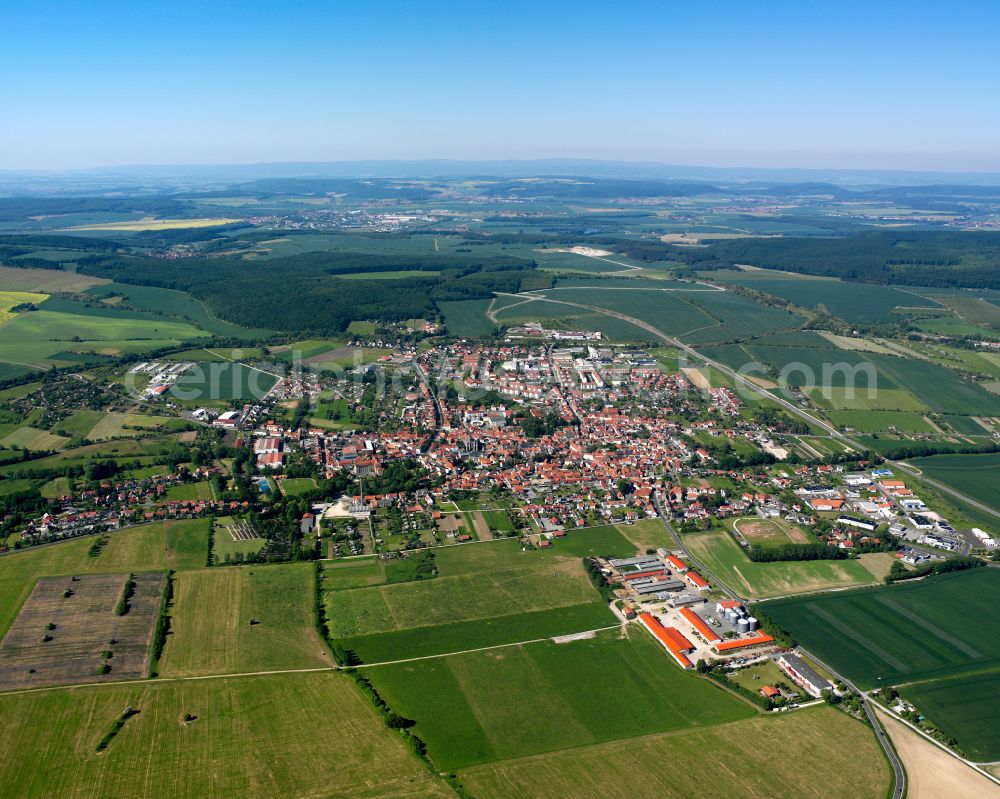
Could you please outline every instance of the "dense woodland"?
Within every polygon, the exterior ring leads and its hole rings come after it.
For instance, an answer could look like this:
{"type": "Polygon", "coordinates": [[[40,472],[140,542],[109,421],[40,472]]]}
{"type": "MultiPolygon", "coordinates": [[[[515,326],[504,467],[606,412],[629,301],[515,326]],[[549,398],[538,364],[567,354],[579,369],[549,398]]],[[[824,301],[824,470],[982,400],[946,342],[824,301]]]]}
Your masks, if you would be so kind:
{"type": "Polygon", "coordinates": [[[377,255],[353,253],[308,253],[303,255],[257,261],[229,258],[191,258],[171,260],[116,254],[90,255],[79,260],[79,271],[123,283],[182,290],[207,303],[213,314],[232,323],[284,332],[329,335],[343,332],[352,320],[369,319],[386,322],[437,315],[435,301],[491,298],[496,291],[511,292],[551,286],[551,277],[536,270],[533,261],[488,255],[476,256],[377,255]],[[440,271],[439,275],[382,281],[340,280],[338,274],[401,271],[440,271]]]}

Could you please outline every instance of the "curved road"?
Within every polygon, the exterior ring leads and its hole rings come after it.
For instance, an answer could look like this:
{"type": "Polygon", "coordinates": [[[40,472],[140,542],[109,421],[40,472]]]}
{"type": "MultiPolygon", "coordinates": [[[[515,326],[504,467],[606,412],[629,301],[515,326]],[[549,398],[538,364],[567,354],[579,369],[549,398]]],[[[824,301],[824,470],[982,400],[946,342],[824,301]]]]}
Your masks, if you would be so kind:
{"type": "MultiPolygon", "coordinates": [[[[893,799],[903,799],[906,787],[906,776],[905,771],[885,731],[870,705],[867,696],[841,675],[800,647],[801,651],[838,679],[859,696],[864,711],[893,770],[894,778],[893,799]]],[[[620,319],[647,331],[671,345],[716,368],[760,394],[761,389],[744,377],[728,367],[702,355],[693,348],[665,334],[650,324],[627,315],[601,308],[544,297],[547,301],[597,311],[620,319]]],[[[743,601],[727,584],[709,571],[687,548],[668,520],[657,499],[656,504],[661,519],[679,548],[688,559],[696,565],[731,597],[743,601]]],[[[810,415],[793,403],[778,397],[768,394],[773,399],[788,410],[807,421],[829,432],[832,437],[839,438],[860,450],[865,449],[827,423],[810,415]]],[[[987,508],[957,492],[928,480],[932,484],[978,507],[987,508]]],[[[895,462],[887,461],[907,472],[916,475],[912,469],[895,462]]],[[[1000,513],[989,510],[1000,518],[1000,513]]]]}
{"type": "MultiPolygon", "coordinates": [[[[729,367],[703,355],[692,347],[666,334],[647,322],[624,314],[599,307],[555,299],[544,295],[535,295],[535,299],[543,299],[548,302],[595,311],[620,319],[649,332],[666,343],[686,353],[695,359],[717,369],[757,394],[763,394],[790,412],[807,422],[824,430],[832,437],[859,451],[865,451],[866,447],[842,433],[827,422],[812,415],[794,403],[765,391],[750,380],[729,367]]],[[[1000,519],[1000,511],[963,494],[955,489],[922,475],[919,471],[899,461],[885,459],[886,463],[983,512],[1000,519]]],[[[498,293],[503,296],[522,297],[527,295],[498,293]]]]}

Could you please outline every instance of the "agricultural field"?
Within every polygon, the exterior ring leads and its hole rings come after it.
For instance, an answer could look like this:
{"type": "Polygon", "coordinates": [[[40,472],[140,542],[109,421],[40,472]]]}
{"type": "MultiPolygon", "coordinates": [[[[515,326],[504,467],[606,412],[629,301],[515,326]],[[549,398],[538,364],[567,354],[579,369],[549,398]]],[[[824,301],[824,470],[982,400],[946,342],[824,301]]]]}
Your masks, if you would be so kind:
{"type": "Polygon", "coordinates": [[[147,677],[152,636],[163,595],[164,577],[161,573],[48,577],[39,580],[0,645],[0,691],[110,680],[137,679],[147,677]],[[117,607],[129,580],[133,587],[125,614],[118,614],[117,607]]]}
{"type": "Polygon", "coordinates": [[[0,440],[0,445],[9,448],[23,448],[32,451],[55,451],[62,450],[71,439],[29,426],[23,426],[9,433],[0,440]]]}
{"type": "Polygon", "coordinates": [[[118,314],[109,309],[105,315],[49,310],[43,305],[40,310],[18,314],[3,325],[3,336],[0,342],[0,360],[31,365],[74,365],[74,360],[57,357],[62,352],[92,352],[112,354],[124,351],[141,351],[176,345],[208,335],[189,323],[164,317],[150,319],[118,314]]]}
{"type": "Polygon", "coordinates": [[[756,599],[830,589],[873,584],[873,575],[856,560],[781,562],[752,562],[747,558],[733,538],[722,529],[708,532],[687,534],[683,540],[694,556],[703,562],[707,568],[739,594],[751,599],[756,599]]]}
{"type": "Polygon", "coordinates": [[[973,761],[995,762],[1000,759],[1000,669],[984,673],[918,683],[901,687],[901,694],[944,732],[957,740],[959,748],[973,761]]]}
{"type": "Polygon", "coordinates": [[[174,594],[171,612],[171,633],[159,663],[158,672],[164,676],[189,676],[318,667],[332,664],[325,644],[319,639],[313,618],[314,566],[309,562],[206,569],[180,572],[175,577],[174,594]]]}
{"type": "Polygon", "coordinates": [[[238,218],[202,218],[180,219],[158,219],[151,217],[145,217],[140,219],[86,224],[73,226],[64,229],[71,232],[85,231],[132,232],[166,230],[193,229],[227,225],[243,221],[238,218]]]}
{"type": "Polygon", "coordinates": [[[589,639],[558,643],[549,641],[365,669],[365,673],[394,710],[417,722],[412,731],[428,744],[428,753],[436,766],[448,769],[665,731],[746,719],[756,714],[756,710],[707,681],[673,667],[656,641],[636,626],[624,640],[616,629],[589,639]]]}
{"type": "Polygon", "coordinates": [[[907,462],[918,469],[929,478],[945,484],[1000,511],[1000,454],[985,454],[983,455],[938,455],[929,457],[912,459],[907,462]]]}
{"type": "Polygon", "coordinates": [[[38,305],[49,297],[45,294],[15,291],[0,290],[0,325],[17,316],[18,312],[10,310],[21,305],[38,305]]]}
{"type": "Polygon", "coordinates": [[[68,271],[53,269],[23,268],[0,266],[0,288],[4,291],[16,291],[49,294],[56,292],[76,292],[109,282],[106,280],[68,271]]]}
{"type": "Polygon", "coordinates": [[[934,433],[935,429],[925,417],[915,412],[909,411],[874,411],[855,410],[857,411],[831,411],[827,415],[831,422],[841,428],[850,427],[860,432],[867,433],[888,431],[892,429],[906,433],[934,433]]]}
{"type": "Polygon", "coordinates": [[[235,337],[243,339],[261,336],[265,331],[247,328],[217,319],[207,309],[204,304],[185,292],[151,286],[142,286],[101,281],[101,285],[88,289],[87,293],[99,298],[121,297],[123,303],[134,309],[155,314],[163,314],[181,320],[189,320],[203,330],[214,335],[235,337]]]}
{"type": "MultiPolygon", "coordinates": [[[[522,552],[519,540],[509,539],[435,550],[435,564],[440,574],[433,580],[324,591],[326,617],[331,636],[369,663],[552,637],[610,626],[615,621],[583,570],[582,558],[597,555],[634,555],[637,550],[612,527],[601,527],[574,531],[551,549],[522,552]]],[[[364,581],[377,579],[369,567],[362,571],[364,581]]],[[[324,575],[324,588],[338,584],[337,576],[329,583],[324,575]]],[[[345,582],[356,585],[357,575],[345,582]]]]}
{"type": "Polygon", "coordinates": [[[96,538],[84,537],[53,545],[17,551],[0,558],[0,635],[5,633],[39,577],[50,576],[176,570],[204,567],[207,555],[209,522],[206,518],[155,523],[109,533],[106,542],[95,557],[87,554],[96,538]]]}
{"type": "Polygon", "coordinates": [[[495,331],[496,327],[486,315],[491,300],[440,301],[438,305],[445,318],[445,325],[449,333],[456,336],[474,337],[491,335],[495,331]]]}
{"type": "Polygon", "coordinates": [[[103,416],[88,432],[85,437],[93,441],[98,441],[127,436],[141,436],[146,432],[166,429],[171,430],[182,429],[190,424],[183,419],[142,414],[109,412],[103,416]]]}
{"type": "Polygon", "coordinates": [[[385,582],[385,568],[383,562],[373,557],[347,560],[331,563],[324,563],[322,569],[322,589],[327,590],[339,590],[379,585],[385,582]]]}
{"type": "Polygon", "coordinates": [[[790,714],[760,716],[727,724],[693,728],[581,747],[472,767],[458,772],[465,789],[480,799],[503,799],[514,796],[524,799],[562,799],[567,796],[591,799],[625,795],[638,799],[687,796],[725,797],[730,796],[764,797],[795,796],[883,799],[891,786],[891,771],[869,727],[831,708],[817,707],[790,714]]]}
{"type": "Polygon", "coordinates": [[[173,385],[168,392],[170,396],[184,401],[201,402],[208,400],[220,400],[227,401],[245,399],[258,399],[266,395],[278,381],[278,376],[238,363],[224,362],[202,364],[184,373],[173,385]]]}
{"type": "Polygon", "coordinates": [[[939,303],[895,287],[870,284],[860,285],[835,279],[795,275],[791,273],[762,269],[743,271],[718,271],[704,274],[712,280],[731,283],[782,298],[798,306],[811,309],[823,307],[832,315],[853,323],[866,324],[888,321],[890,313],[898,306],[913,307],[941,307],[939,303]]]}
{"type": "Polygon", "coordinates": [[[1000,594],[1000,572],[986,567],[889,586],[768,602],[764,607],[766,614],[795,638],[802,646],[864,688],[873,688],[883,683],[894,684],[980,672],[1000,666],[1000,638],[990,632],[1000,594]]]}
{"type": "Polygon", "coordinates": [[[350,679],[334,672],[98,686],[0,697],[0,711],[7,720],[0,732],[0,747],[6,754],[0,765],[0,795],[61,796],[263,796],[276,797],[361,796],[371,799],[444,799],[454,794],[407,750],[401,738],[386,726],[350,679]],[[138,710],[100,756],[94,752],[98,743],[127,706],[138,710]],[[38,763],[58,764],[42,769],[38,763]]]}
{"type": "Polygon", "coordinates": [[[641,553],[651,549],[664,548],[672,548],[674,544],[673,540],[663,523],[661,519],[643,519],[630,524],[622,524],[616,525],[616,529],[635,546],[637,552],[641,553]]]}

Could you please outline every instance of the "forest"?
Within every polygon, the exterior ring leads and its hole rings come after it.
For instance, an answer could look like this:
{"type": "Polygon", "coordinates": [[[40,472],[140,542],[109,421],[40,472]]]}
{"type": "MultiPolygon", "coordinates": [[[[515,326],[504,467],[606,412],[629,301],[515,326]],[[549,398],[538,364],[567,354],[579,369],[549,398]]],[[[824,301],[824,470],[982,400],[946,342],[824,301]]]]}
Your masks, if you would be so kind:
{"type": "Polygon", "coordinates": [[[191,258],[171,260],[116,254],[91,255],[78,260],[79,271],[116,282],[180,290],[206,302],[214,315],[236,324],[291,333],[330,335],[345,331],[352,320],[367,319],[387,322],[437,316],[436,300],[490,299],[495,291],[512,292],[551,286],[551,277],[535,269],[535,262],[500,256],[471,256],[376,255],[353,253],[310,253],[265,261],[253,261],[234,258],[191,258]],[[414,271],[439,271],[439,275],[391,280],[340,280],[338,274],[414,271]]]}

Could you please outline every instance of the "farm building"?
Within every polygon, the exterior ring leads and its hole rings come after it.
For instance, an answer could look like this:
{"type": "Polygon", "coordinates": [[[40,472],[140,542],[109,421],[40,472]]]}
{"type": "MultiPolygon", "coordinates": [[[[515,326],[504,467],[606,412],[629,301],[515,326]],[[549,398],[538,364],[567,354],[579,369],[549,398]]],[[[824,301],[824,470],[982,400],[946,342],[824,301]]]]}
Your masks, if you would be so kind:
{"type": "Polygon", "coordinates": [[[715,644],[721,641],[720,637],[713,628],[694,611],[688,607],[684,607],[680,609],[679,613],[692,627],[697,635],[709,644],[715,644]]]}
{"type": "Polygon", "coordinates": [[[678,580],[666,579],[664,580],[650,580],[635,586],[634,582],[631,586],[635,592],[641,595],[655,594],[661,592],[679,591],[684,588],[684,583],[678,580]]]}
{"type": "Polygon", "coordinates": [[[683,669],[692,669],[693,665],[686,655],[696,648],[676,628],[670,627],[664,627],[656,617],[649,613],[641,613],[639,618],[644,627],[654,636],[683,669]]]}
{"type": "Polygon", "coordinates": [[[777,665],[797,684],[813,697],[820,697],[823,691],[832,689],[832,685],[824,678],[797,656],[792,654],[782,654],[776,660],[777,665]]]}
{"type": "Polygon", "coordinates": [[[751,637],[745,638],[736,638],[716,644],[713,648],[719,654],[728,654],[743,649],[773,643],[774,639],[769,635],[765,633],[759,633],[751,637]]]}
{"type": "Polygon", "coordinates": [[[681,573],[686,572],[689,568],[683,560],[672,555],[667,555],[666,560],[670,567],[676,571],[681,573]]]}
{"type": "Polygon", "coordinates": [[[710,586],[708,582],[703,579],[700,575],[693,571],[688,571],[685,575],[685,579],[691,587],[699,591],[706,591],[710,590],[710,586]]]}

